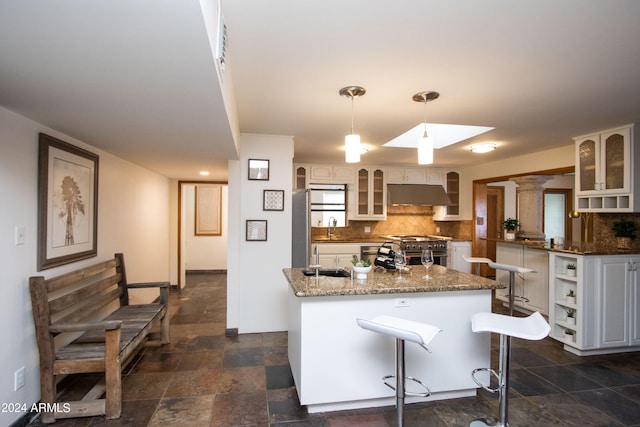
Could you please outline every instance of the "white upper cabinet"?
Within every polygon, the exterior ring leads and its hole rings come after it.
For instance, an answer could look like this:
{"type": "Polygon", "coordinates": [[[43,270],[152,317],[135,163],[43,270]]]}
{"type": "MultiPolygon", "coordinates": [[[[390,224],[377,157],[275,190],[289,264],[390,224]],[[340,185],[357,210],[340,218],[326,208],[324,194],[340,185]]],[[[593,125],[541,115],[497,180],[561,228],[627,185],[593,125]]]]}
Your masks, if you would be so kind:
{"type": "Polygon", "coordinates": [[[360,167],[357,172],[357,181],[355,187],[355,191],[350,191],[349,219],[354,220],[379,220],[386,219],[386,184],[385,171],[379,167],[360,167]]]}
{"type": "Polygon", "coordinates": [[[310,167],[310,174],[309,183],[332,183],[351,184],[355,183],[355,167],[348,165],[328,165],[312,164],[310,167]]]}
{"type": "Polygon", "coordinates": [[[635,124],[623,127],[585,136],[575,138],[576,148],[576,171],[575,179],[576,207],[578,211],[589,212],[635,212],[640,210],[637,201],[640,190],[640,182],[634,166],[640,161],[640,152],[634,139],[635,124]]]}
{"type": "Polygon", "coordinates": [[[446,206],[438,206],[434,207],[434,220],[444,221],[449,220],[460,220],[462,209],[461,205],[462,199],[460,195],[460,181],[461,175],[459,170],[452,170],[440,169],[443,182],[441,183],[449,197],[451,203],[446,206]]]}
{"type": "Polygon", "coordinates": [[[387,168],[387,183],[394,184],[427,184],[427,169],[416,167],[410,168],[396,167],[387,168]]]}

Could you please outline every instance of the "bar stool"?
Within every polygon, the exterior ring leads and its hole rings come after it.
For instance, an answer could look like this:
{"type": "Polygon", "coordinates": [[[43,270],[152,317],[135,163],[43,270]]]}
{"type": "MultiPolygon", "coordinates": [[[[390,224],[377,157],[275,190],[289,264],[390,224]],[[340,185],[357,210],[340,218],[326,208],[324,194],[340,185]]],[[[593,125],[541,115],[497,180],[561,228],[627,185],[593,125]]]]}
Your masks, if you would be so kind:
{"type": "Polygon", "coordinates": [[[479,427],[492,426],[503,427],[508,426],[508,409],[509,377],[511,358],[511,341],[512,337],[530,340],[540,340],[546,337],[550,331],[550,326],[540,313],[536,312],[527,317],[516,317],[492,313],[483,312],[475,314],[472,318],[472,329],[473,333],[488,332],[500,334],[500,350],[499,374],[490,368],[483,368],[475,369],[472,373],[472,378],[477,385],[492,393],[499,392],[499,418],[497,423],[491,423],[486,419],[477,419],[470,422],[470,427],[479,427]],[[498,380],[498,386],[494,389],[484,385],[475,377],[476,373],[487,371],[498,380]]]}
{"type": "Polygon", "coordinates": [[[480,276],[480,268],[481,264],[486,263],[491,263],[492,261],[491,259],[482,257],[470,257],[466,255],[463,255],[464,260],[469,263],[474,264],[475,264],[475,275],[480,276]]]}
{"type": "Polygon", "coordinates": [[[417,396],[426,397],[431,394],[429,389],[420,381],[412,377],[405,377],[405,365],[404,348],[405,340],[416,343],[429,352],[431,352],[427,347],[431,340],[442,330],[437,327],[418,322],[391,316],[382,315],[376,317],[372,320],[357,319],[357,323],[361,328],[386,335],[393,336],[396,340],[396,358],[395,375],[383,376],[383,383],[395,391],[396,398],[397,418],[398,427],[403,427],[403,413],[405,396],[417,396]],[[405,378],[414,381],[426,389],[425,393],[405,392],[405,378]],[[395,385],[389,384],[388,380],[395,377],[395,385]]]}
{"type": "Polygon", "coordinates": [[[497,263],[493,262],[489,262],[488,264],[490,268],[504,270],[509,272],[509,315],[512,316],[513,314],[515,297],[523,301],[528,301],[528,299],[523,296],[515,296],[514,293],[515,273],[523,274],[526,273],[536,272],[537,271],[527,268],[504,264],[497,263]]]}

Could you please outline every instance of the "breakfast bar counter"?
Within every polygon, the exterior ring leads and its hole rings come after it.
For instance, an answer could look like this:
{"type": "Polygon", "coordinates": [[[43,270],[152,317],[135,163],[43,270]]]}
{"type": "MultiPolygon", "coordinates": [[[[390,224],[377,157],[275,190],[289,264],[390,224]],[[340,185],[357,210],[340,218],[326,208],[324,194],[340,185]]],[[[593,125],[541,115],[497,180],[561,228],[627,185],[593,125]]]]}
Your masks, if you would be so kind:
{"type": "Polygon", "coordinates": [[[477,386],[471,378],[472,369],[490,366],[490,335],[471,333],[471,318],[476,312],[491,311],[492,290],[505,287],[498,282],[434,265],[429,270],[429,279],[425,279],[425,269],[421,266],[414,266],[400,278],[397,272],[375,269],[363,280],[348,277],[304,276],[304,268],[283,269],[289,287],[288,298],[288,355],[300,402],[311,412],[318,412],[391,405],[395,403],[394,391],[384,385],[381,377],[394,373],[395,339],[359,328],[355,319],[372,319],[380,315],[389,315],[434,325],[443,330],[429,343],[429,352],[414,344],[407,342],[405,352],[407,375],[420,379],[432,391],[430,397],[407,397],[407,403],[475,395],[477,386]]]}

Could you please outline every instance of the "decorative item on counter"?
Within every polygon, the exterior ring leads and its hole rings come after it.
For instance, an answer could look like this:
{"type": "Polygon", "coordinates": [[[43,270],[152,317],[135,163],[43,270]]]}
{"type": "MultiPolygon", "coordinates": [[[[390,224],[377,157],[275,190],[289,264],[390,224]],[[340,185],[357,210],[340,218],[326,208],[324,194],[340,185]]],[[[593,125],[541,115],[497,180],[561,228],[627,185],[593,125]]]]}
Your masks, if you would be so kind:
{"type": "Polygon", "coordinates": [[[576,275],[576,265],[574,264],[568,264],[566,267],[566,274],[569,276],[575,277],[576,275]]]}
{"type": "Polygon", "coordinates": [[[372,266],[370,260],[360,260],[357,255],[353,255],[352,259],[353,271],[357,274],[356,279],[367,279],[367,274],[372,270],[372,266]]]}
{"type": "Polygon", "coordinates": [[[575,304],[576,302],[576,296],[572,288],[567,294],[566,297],[567,302],[571,304],[575,304]]]}
{"type": "Polygon", "coordinates": [[[515,233],[520,224],[518,220],[516,219],[511,218],[507,218],[504,222],[505,234],[505,240],[506,240],[510,241],[515,240],[515,233]]]}
{"type": "Polygon", "coordinates": [[[617,239],[617,249],[631,249],[631,240],[635,238],[635,233],[637,230],[637,223],[623,219],[619,219],[621,220],[614,221],[612,229],[614,232],[617,239]]]}

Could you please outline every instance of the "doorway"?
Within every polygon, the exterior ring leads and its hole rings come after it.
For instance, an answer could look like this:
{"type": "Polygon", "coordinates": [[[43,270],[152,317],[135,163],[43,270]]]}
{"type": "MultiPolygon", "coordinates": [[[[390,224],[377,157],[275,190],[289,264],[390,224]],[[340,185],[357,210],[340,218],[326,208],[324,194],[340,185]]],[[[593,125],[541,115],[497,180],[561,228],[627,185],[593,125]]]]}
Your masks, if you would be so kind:
{"type": "MultiPolygon", "coordinates": [[[[220,181],[178,181],[178,239],[177,243],[178,283],[180,288],[185,287],[187,271],[212,273],[226,271],[227,257],[227,217],[228,183],[220,181]],[[197,217],[196,208],[197,186],[219,186],[221,190],[219,197],[219,206],[215,208],[219,216],[219,231],[208,232],[204,230],[198,230],[195,222],[197,217]]],[[[206,212],[211,213],[209,205],[206,212]]]]}

